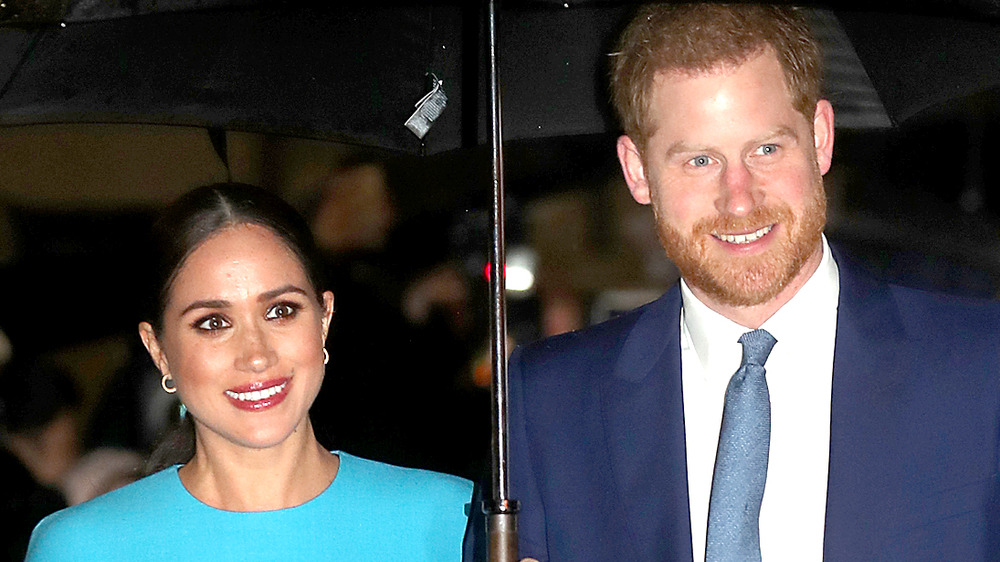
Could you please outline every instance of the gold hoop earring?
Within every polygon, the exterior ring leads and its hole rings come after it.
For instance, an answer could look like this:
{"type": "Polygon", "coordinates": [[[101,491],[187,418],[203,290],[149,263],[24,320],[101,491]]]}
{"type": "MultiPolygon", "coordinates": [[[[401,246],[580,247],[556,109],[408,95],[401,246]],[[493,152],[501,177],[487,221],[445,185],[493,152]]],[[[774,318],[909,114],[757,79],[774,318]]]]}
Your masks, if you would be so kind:
{"type": "Polygon", "coordinates": [[[166,393],[171,394],[176,393],[177,389],[176,386],[168,386],[168,381],[172,381],[172,377],[168,374],[164,374],[161,379],[161,386],[166,393]]]}
{"type": "Polygon", "coordinates": [[[323,349],[324,361],[324,365],[328,365],[330,358],[328,350],[324,347],[323,349]]]}

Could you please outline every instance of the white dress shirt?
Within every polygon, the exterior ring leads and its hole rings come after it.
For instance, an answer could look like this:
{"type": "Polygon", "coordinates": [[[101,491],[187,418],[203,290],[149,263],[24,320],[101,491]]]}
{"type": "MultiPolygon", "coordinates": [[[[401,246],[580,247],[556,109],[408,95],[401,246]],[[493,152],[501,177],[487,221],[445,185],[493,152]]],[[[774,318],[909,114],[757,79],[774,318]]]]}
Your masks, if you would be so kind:
{"type": "MultiPolygon", "coordinates": [[[[760,517],[761,548],[763,561],[822,561],[828,472],[832,376],[839,289],[838,270],[824,236],[822,260],[816,271],[791,300],[761,326],[778,340],[764,365],[771,403],[771,432],[768,470],[760,517]]],[[[682,280],[681,346],[683,395],[689,494],[694,560],[704,561],[710,495],[727,383],[742,361],[742,347],[737,338],[750,330],[718,314],[699,301],[682,280]]]]}

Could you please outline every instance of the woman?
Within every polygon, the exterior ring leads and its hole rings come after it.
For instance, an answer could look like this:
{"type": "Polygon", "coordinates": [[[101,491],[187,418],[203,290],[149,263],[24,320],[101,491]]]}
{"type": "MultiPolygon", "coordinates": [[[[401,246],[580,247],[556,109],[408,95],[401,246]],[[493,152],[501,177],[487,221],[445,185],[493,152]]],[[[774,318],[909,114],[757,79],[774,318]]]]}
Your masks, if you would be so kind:
{"type": "Polygon", "coordinates": [[[457,477],[387,465],[324,449],[316,440],[308,413],[320,387],[329,357],[324,346],[333,309],[334,295],[321,287],[309,232],[301,218],[283,201],[255,187],[223,183],[194,190],[170,207],[154,228],[154,240],[159,246],[155,299],[138,331],[161,375],[164,391],[178,394],[194,429],[194,452],[176,464],[128,486],[44,519],[33,533],[28,554],[29,561],[87,560],[459,560],[472,483],[457,477]]]}

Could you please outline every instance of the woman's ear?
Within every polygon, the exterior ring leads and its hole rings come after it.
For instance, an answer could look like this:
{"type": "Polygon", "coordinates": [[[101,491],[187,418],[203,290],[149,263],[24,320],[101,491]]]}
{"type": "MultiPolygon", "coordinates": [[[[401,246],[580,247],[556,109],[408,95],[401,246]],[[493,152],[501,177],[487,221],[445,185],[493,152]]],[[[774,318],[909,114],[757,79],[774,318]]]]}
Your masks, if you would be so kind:
{"type": "Polygon", "coordinates": [[[322,324],[323,340],[324,346],[328,335],[329,328],[334,310],[334,294],[330,291],[326,291],[322,294],[323,298],[323,315],[321,320],[322,324]]]}
{"type": "Polygon", "coordinates": [[[143,344],[157,368],[162,374],[166,375],[170,374],[169,367],[166,357],[161,348],[153,328],[149,322],[140,322],[138,328],[140,338],[143,344]]]}

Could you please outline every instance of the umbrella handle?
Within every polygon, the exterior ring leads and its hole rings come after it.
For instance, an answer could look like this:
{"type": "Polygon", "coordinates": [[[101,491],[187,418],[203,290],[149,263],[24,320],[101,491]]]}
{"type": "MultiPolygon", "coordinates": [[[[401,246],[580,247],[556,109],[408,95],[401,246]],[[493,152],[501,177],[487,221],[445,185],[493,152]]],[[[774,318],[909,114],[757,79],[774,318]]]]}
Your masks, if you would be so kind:
{"type": "Polygon", "coordinates": [[[518,540],[516,511],[504,513],[495,512],[488,515],[487,523],[489,556],[489,562],[518,562],[518,540]]]}

